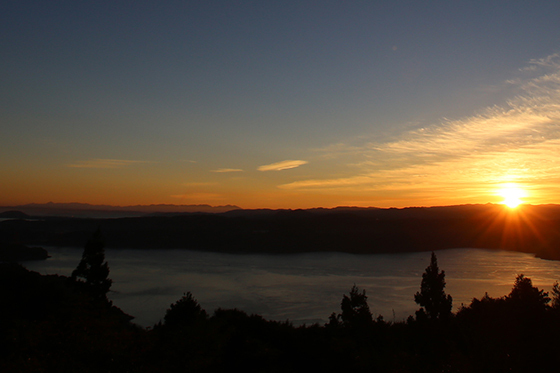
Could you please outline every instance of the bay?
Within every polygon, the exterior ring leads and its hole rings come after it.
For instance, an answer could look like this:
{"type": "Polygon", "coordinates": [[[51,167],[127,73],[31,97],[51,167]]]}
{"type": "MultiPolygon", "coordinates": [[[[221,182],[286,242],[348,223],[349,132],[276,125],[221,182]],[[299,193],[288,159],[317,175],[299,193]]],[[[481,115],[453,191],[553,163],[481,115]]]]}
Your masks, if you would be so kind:
{"type": "MultiPolygon", "coordinates": [[[[366,291],[370,308],[375,317],[382,315],[388,321],[403,321],[419,308],[414,302],[414,295],[420,288],[422,274],[430,261],[430,252],[412,253],[360,255],[342,253],[312,253],[275,255],[263,254],[229,254],[183,250],[106,249],[106,256],[113,285],[108,296],[116,306],[135,317],[134,322],[148,328],[163,319],[166,309],[186,292],[191,292],[205,310],[211,314],[217,308],[238,308],[250,314],[259,314],[268,320],[290,321],[297,325],[303,324],[326,323],[331,312],[340,312],[340,304],[343,294],[348,294],[354,284],[366,291]]],[[[454,312],[463,304],[468,305],[474,297],[480,298],[487,292],[492,298],[509,294],[516,276],[521,273],[532,279],[534,285],[549,292],[555,282],[560,280],[560,262],[543,260],[526,253],[476,249],[450,249],[436,252],[440,269],[446,270],[446,292],[452,295],[454,312]]],[[[44,261],[24,262],[26,268],[45,274],[57,274],[69,276],[81,258],[82,248],[66,248],[46,247],[52,257],[44,261]]]]}

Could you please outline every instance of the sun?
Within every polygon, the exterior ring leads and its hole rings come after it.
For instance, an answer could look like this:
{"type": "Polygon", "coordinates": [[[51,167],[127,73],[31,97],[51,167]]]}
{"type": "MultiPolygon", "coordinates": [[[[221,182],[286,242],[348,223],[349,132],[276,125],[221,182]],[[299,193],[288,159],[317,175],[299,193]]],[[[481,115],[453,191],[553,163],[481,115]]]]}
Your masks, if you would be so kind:
{"type": "Polygon", "coordinates": [[[503,189],[500,189],[497,194],[503,198],[503,200],[501,203],[513,209],[525,202],[521,199],[526,196],[526,192],[516,184],[511,183],[504,185],[503,189]]]}

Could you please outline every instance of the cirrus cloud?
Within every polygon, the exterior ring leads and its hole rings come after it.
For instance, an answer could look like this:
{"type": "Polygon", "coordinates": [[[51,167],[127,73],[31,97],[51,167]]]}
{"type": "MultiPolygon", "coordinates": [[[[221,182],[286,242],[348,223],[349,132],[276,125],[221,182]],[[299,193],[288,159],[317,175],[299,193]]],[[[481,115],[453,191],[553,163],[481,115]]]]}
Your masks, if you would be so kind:
{"type": "Polygon", "coordinates": [[[505,82],[523,93],[513,95],[506,105],[489,107],[480,114],[453,120],[447,120],[404,133],[397,139],[385,143],[370,142],[357,146],[338,145],[324,150],[330,158],[350,157],[354,162],[344,173],[342,177],[307,179],[279,185],[281,189],[309,191],[328,190],[340,192],[380,194],[384,191],[405,191],[412,195],[423,190],[449,195],[475,198],[488,195],[488,190],[494,185],[506,182],[519,182],[534,188],[543,188],[551,183],[557,185],[560,172],[560,82],[560,55],[556,54],[542,59],[529,61],[531,68],[520,71],[535,74],[530,77],[521,77],[505,82]]]}
{"type": "Polygon", "coordinates": [[[243,170],[242,169],[226,168],[219,168],[221,169],[212,170],[209,172],[220,173],[224,173],[239,172],[243,172],[243,170]]]}
{"type": "Polygon", "coordinates": [[[278,171],[296,168],[309,162],[302,160],[286,160],[284,161],[278,162],[266,165],[259,166],[257,169],[259,171],[278,171]]]}

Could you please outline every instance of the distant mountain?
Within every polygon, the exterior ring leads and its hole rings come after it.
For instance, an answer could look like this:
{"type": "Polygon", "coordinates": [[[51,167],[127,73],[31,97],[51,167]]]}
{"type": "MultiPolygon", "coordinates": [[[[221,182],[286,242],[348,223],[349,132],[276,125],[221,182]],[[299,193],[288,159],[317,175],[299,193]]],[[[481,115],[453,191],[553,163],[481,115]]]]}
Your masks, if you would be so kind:
{"type": "Polygon", "coordinates": [[[212,206],[204,204],[198,205],[180,205],[162,204],[123,206],[99,205],[95,205],[84,203],[50,203],[40,204],[33,203],[24,205],[12,206],[0,206],[0,212],[8,212],[16,210],[21,213],[36,216],[51,216],[69,217],[92,218],[105,218],[128,217],[143,216],[148,214],[161,213],[223,213],[229,211],[240,209],[240,207],[232,205],[218,206],[212,206]]]}
{"type": "MultiPolygon", "coordinates": [[[[560,205],[524,205],[512,210],[503,205],[487,204],[393,209],[344,207],[328,209],[271,210],[267,209],[248,210],[236,209],[221,213],[163,213],[138,217],[91,219],[54,218],[31,221],[25,219],[0,221],[0,243],[20,242],[27,245],[56,246],[82,246],[97,228],[101,227],[109,248],[178,248],[235,253],[291,253],[312,252],[389,253],[439,250],[453,248],[479,248],[508,250],[534,253],[543,258],[560,260],[560,205]]],[[[180,211],[181,207],[172,206],[180,211]]]]}

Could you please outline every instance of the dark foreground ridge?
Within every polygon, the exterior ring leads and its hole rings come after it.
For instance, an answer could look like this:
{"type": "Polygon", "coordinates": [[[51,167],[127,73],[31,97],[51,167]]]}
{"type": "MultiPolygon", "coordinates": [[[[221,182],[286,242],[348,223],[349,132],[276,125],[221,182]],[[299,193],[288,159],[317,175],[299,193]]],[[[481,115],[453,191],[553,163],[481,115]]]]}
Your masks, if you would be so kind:
{"type": "Polygon", "coordinates": [[[237,209],[221,213],[166,213],[140,217],[105,219],[84,219],[59,217],[51,217],[40,220],[26,219],[14,219],[0,222],[0,243],[18,242],[27,245],[52,246],[80,246],[93,230],[100,226],[112,248],[176,248],[234,253],[290,253],[332,251],[366,254],[441,250],[451,248],[474,248],[501,249],[533,253],[546,259],[560,259],[560,205],[521,206],[513,211],[502,205],[488,204],[422,208],[391,209],[359,208],[313,209],[305,210],[247,210],[237,209]]]}
{"type": "Polygon", "coordinates": [[[160,323],[151,328],[143,329],[133,324],[130,317],[109,302],[105,296],[111,284],[99,234],[87,242],[82,259],[71,277],[53,275],[45,276],[27,270],[18,264],[0,263],[0,291],[3,296],[0,312],[0,371],[5,372],[328,372],[531,372],[557,371],[557,352],[560,346],[560,290],[556,282],[551,296],[533,286],[531,280],[522,275],[518,276],[509,295],[499,298],[482,297],[463,307],[455,315],[451,311],[452,296],[445,294],[445,272],[439,270],[435,254],[423,275],[419,291],[413,297],[420,307],[416,314],[401,322],[386,322],[382,316],[374,318],[369,309],[366,292],[353,285],[349,294],[343,296],[339,313],[332,313],[327,324],[294,327],[290,322],[267,321],[258,315],[250,315],[238,309],[217,309],[210,316],[189,292],[170,306],[160,323]]]}

